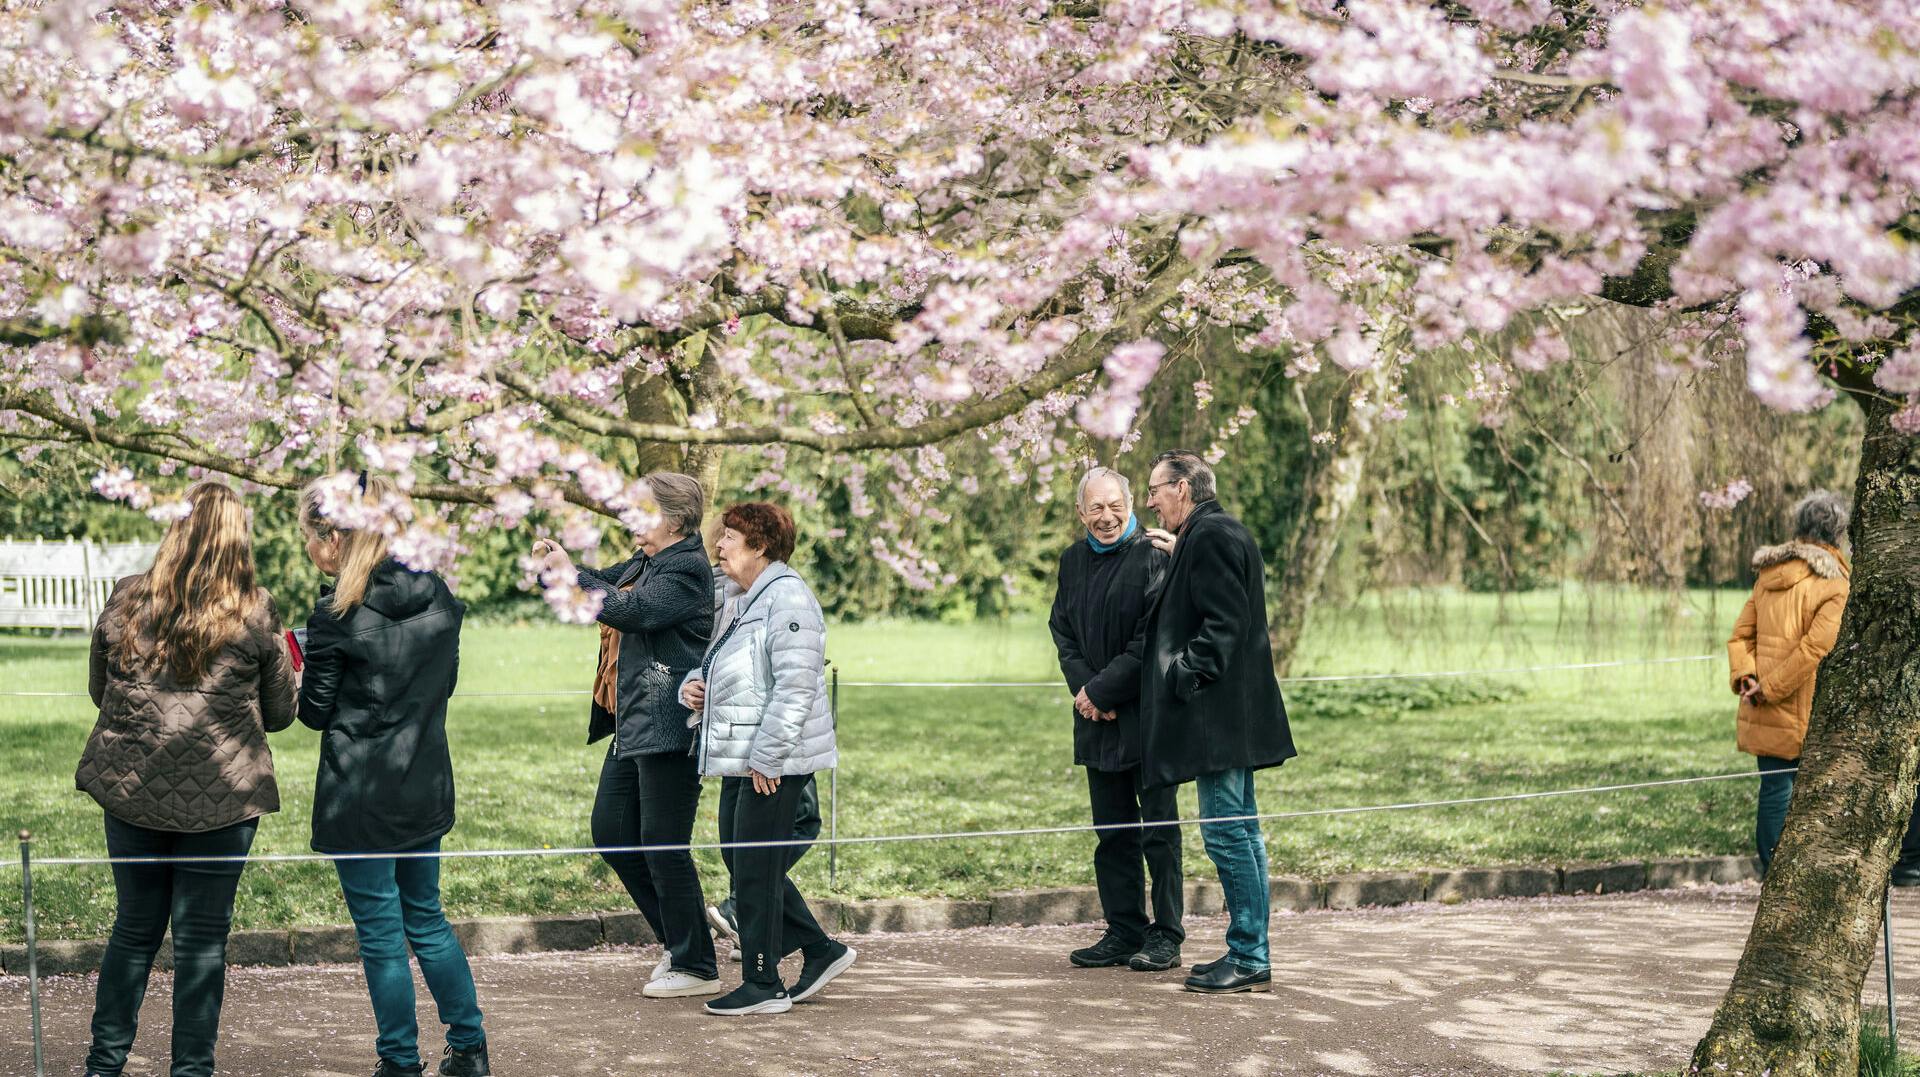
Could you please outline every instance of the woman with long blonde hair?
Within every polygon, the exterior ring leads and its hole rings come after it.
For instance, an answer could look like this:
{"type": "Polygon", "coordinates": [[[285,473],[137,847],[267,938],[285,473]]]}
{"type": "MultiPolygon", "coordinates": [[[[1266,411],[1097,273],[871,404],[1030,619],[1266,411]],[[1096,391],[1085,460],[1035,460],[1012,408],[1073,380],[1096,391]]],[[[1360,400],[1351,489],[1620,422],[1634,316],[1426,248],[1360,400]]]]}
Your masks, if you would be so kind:
{"type": "Polygon", "coordinates": [[[246,857],[261,817],[280,809],[267,734],[287,728],[295,716],[295,682],[279,619],[269,595],[257,587],[248,513],[237,494],[225,485],[206,481],[189,490],[189,514],[170,525],[149,572],[119,580],[94,629],[88,687],[100,714],[80,761],[75,783],[104,808],[107,851],[113,858],[162,858],[158,863],[114,864],[117,916],[101,963],[86,1071],[92,1077],[120,1075],[135,1038],[139,1012],[156,952],[171,922],[174,955],[171,1077],[211,1075],[224,987],[225,949],[243,861],[167,863],[164,858],[246,857]]]}
{"type": "MultiPolygon", "coordinates": [[[[490,1072],[486,1040],[469,963],[440,906],[438,844],[454,823],[454,784],[446,731],[446,710],[458,673],[458,639],[464,608],[436,573],[412,571],[389,556],[387,534],[374,527],[348,528],[330,516],[326,480],[304,490],[299,515],[309,557],[335,583],[325,588],[309,619],[298,717],[323,735],[313,814],[313,848],[325,853],[396,854],[334,861],[357,936],[376,1021],[378,1064],[373,1077],[403,1077],[422,1073],[413,980],[408,958],[410,948],[448,1029],[440,1077],[486,1077],[490,1072]]],[[[408,514],[406,500],[390,482],[363,474],[347,496],[368,512],[408,514]]]]}

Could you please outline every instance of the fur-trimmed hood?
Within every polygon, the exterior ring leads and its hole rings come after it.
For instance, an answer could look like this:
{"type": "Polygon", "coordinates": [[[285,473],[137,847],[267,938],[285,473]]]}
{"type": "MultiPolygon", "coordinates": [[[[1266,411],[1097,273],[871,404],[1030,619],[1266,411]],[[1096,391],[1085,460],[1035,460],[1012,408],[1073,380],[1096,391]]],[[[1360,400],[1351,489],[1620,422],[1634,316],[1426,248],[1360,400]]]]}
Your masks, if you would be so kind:
{"type": "Polygon", "coordinates": [[[1833,548],[1814,543],[1794,541],[1755,550],[1751,564],[1760,575],[1761,585],[1771,590],[1786,589],[1813,575],[1826,579],[1847,579],[1851,569],[1844,556],[1833,548]]]}

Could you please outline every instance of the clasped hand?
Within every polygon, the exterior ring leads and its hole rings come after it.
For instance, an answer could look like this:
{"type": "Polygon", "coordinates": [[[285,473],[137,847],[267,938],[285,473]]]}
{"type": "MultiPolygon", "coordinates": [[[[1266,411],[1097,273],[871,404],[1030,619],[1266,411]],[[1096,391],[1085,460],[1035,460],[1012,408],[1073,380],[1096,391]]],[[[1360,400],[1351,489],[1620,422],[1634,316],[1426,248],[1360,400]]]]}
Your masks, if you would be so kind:
{"type": "Polygon", "coordinates": [[[1101,711],[1091,702],[1084,687],[1078,693],[1074,700],[1074,707],[1081,716],[1091,721],[1112,721],[1117,720],[1117,711],[1101,711]]]}

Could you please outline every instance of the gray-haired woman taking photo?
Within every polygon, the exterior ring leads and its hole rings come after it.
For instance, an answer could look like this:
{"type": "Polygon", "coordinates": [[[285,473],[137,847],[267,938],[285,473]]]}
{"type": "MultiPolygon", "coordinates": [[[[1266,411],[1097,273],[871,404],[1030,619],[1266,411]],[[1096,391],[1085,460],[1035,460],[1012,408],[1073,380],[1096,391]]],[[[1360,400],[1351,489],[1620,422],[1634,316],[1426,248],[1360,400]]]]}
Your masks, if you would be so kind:
{"type": "MultiPolygon", "coordinates": [[[[533,552],[551,570],[576,573],[579,586],[602,594],[599,661],[593,686],[588,744],[612,737],[599,778],[591,825],[595,846],[684,845],[690,841],[701,791],[700,775],[690,751],[696,735],[676,690],[680,679],[698,664],[711,634],[714,604],[713,577],[699,535],[705,499],[697,479],[680,473],[656,472],[644,477],[660,513],[658,523],[636,536],[638,550],[631,558],[605,569],[575,567],[567,553],[549,540],[536,543],[533,552]]],[[[659,999],[720,993],[715,950],[704,920],[705,902],[693,857],[685,850],[643,853],[609,851],[602,853],[667,951],[642,993],[659,999]]]]}

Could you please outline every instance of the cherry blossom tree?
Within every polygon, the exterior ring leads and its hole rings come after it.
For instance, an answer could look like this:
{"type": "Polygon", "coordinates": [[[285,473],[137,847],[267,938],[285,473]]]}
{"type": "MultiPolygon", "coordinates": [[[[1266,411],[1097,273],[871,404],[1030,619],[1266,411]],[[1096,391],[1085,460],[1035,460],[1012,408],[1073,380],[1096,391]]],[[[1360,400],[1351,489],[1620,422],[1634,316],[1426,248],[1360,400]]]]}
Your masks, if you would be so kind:
{"type": "MultiPolygon", "coordinates": [[[[0,30],[0,433],[26,453],[90,442],[274,488],[332,474],[338,511],[385,525],[416,564],[452,558],[461,527],[554,526],[570,545],[592,545],[602,518],[637,524],[649,507],[638,474],[665,465],[713,475],[719,451],[821,454],[893,475],[885,511],[911,518],[949,480],[942,443],[978,436],[1008,470],[1068,467],[1086,453],[1130,449],[1140,395],[1187,334],[1228,329],[1246,350],[1286,354],[1291,376],[1350,381],[1354,437],[1384,436],[1398,366],[1446,344],[1469,348],[1529,311],[1547,315],[1518,348],[1473,352],[1467,400],[1496,411],[1512,380],[1567,358],[1554,310],[1597,296],[1662,312],[1671,367],[1742,361],[1760,400],[1793,411],[1849,395],[1868,416],[1856,505],[1854,596],[1819,691],[1791,814],[1740,970],[1694,1062],[1732,1072],[1823,1073],[1849,1069],[1880,897],[1920,768],[1920,344],[1912,330],[1920,299],[1920,15],[1907,0],[1711,0],[1647,7],[1607,0],[1261,0],[696,2],[692,0],[231,0],[223,4],[48,2],[9,5],[0,30]],[[349,497],[356,466],[393,474],[424,508],[408,521],[349,497]]],[[[170,512],[168,496],[108,470],[100,491],[170,512]]],[[[558,585],[549,596],[577,617],[592,611],[558,585]]],[[[900,544],[875,551],[932,578],[900,544]]]]}

